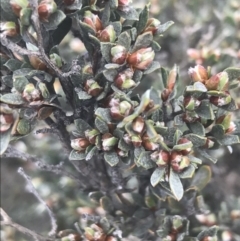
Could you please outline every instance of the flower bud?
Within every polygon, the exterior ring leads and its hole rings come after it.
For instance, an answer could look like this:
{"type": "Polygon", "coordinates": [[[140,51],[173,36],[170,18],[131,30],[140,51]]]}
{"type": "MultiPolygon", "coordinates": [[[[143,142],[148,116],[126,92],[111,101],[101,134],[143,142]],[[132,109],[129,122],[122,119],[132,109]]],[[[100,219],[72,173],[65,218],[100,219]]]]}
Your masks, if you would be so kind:
{"type": "Polygon", "coordinates": [[[191,111],[195,110],[195,108],[199,106],[201,103],[200,101],[196,99],[191,96],[186,96],[188,97],[184,97],[184,99],[183,104],[185,108],[187,111],[191,111]]]}
{"type": "Polygon", "coordinates": [[[199,117],[197,113],[193,111],[186,111],[182,116],[183,121],[185,121],[187,123],[193,123],[199,120],[199,117]]]}
{"type": "Polygon", "coordinates": [[[118,0],[118,9],[122,11],[128,11],[129,9],[129,7],[132,2],[132,0],[118,0]]]}
{"type": "Polygon", "coordinates": [[[143,32],[152,32],[152,34],[155,34],[158,29],[158,28],[160,25],[160,21],[155,18],[149,18],[146,25],[145,30],[144,28],[143,32]]]}
{"type": "Polygon", "coordinates": [[[19,17],[20,16],[20,12],[22,8],[27,8],[29,4],[28,0],[10,0],[10,4],[14,13],[19,17]]]}
{"type": "Polygon", "coordinates": [[[164,102],[167,101],[168,98],[171,93],[171,90],[168,89],[164,89],[161,94],[161,97],[164,102]]]}
{"type": "Polygon", "coordinates": [[[99,17],[97,17],[99,16],[94,14],[90,11],[85,11],[84,15],[83,22],[90,26],[96,33],[99,31],[103,29],[102,23],[99,17]]]}
{"type": "Polygon", "coordinates": [[[125,117],[129,115],[132,111],[133,109],[131,104],[127,101],[121,101],[118,106],[113,106],[110,108],[110,112],[111,116],[114,120],[121,120],[125,117]]]}
{"type": "Polygon", "coordinates": [[[39,70],[43,70],[43,71],[47,69],[47,67],[44,62],[37,57],[32,55],[30,56],[28,56],[30,63],[34,69],[39,70]]]}
{"type": "Polygon", "coordinates": [[[147,69],[147,68],[152,62],[155,56],[155,54],[151,47],[147,47],[149,48],[143,48],[129,55],[127,59],[128,64],[133,67],[137,69],[143,70],[147,69]]]}
{"type": "Polygon", "coordinates": [[[228,95],[223,97],[215,96],[211,96],[209,99],[210,102],[216,106],[220,107],[226,105],[230,103],[232,99],[230,95],[231,94],[226,94],[228,95]]]}
{"type": "Polygon", "coordinates": [[[85,85],[85,89],[88,94],[92,96],[96,97],[102,92],[103,88],[100,86],[99,85],[97,82],[92,79],[90,79],[86,81],[85,85]]]}
{"type": "Polygon", "coordinates": [[[134,146],[135,147],[140,147],[142,144],[142,140],[140,136],[138,135],[133,135],[129,138],[131,138],[131,142],[134,146]]]}
{"type": "Polygon", "coordinates": [[[137,84],[131,79],[133,75],[133,71],[130,69],[128,69],[124,71],[119,73],[115,79],[114,82],[117,87],[122,90],[127,89],[129,89],[135,86],[137,84]]]}
{"type": "Polygon", "coordinates": [[[30,83],[26,85],[22,94],[22,96],[26,101],[30,102],[40,100],[42,97],[40,91],[37,89],[35,87],[32,83],[30,83]]]}
{"type": "Polygon", "coordinates": [[[39,17],[41,21],[48,22],[48,19],[51,14],[57,11],[57,6],[54,0],[45,0],[41,1],[38,7],[38,11],[39,17]]]}
{"type": "Polygon", "coordinates": [[[118,138],[117,138],[113,136],[111,136],[113,135],[109,133],[105,133],[102,137],[102,149],[105,151],[109,151],[113,149],[116,145],[118,142],[118,138]]]}
{"type": "Polygon", "coordinates": [[[139,134],[141,134],[143,131],[145,126],[145,122],[143,118],[140,116],[136,118],[133,120],[132,126],[133,130],[139,134]]]}
{"type": "Polygon", "coordinates": [[[0,116],[0,132],[2,132],[6,131],[10,128],[14,121],[13,114],[9,114],[1,113],[0,116]]]}
{"type": "Polygon", "coordinates": [[[155,150],[159,148],[159,144],[152,141],[151,140],[147,134],[148,133],[145,133],[142,138],[143,143],[142,144],[145,149],[149,151],[151,151],[155,150]]]}
{"type": "Polygon", "coordinates": [[[127,157],[128,155],[128,151],[124,151],[118,148],[116,151],[119,156],[122,157],[127,157]]]}
{"type": "Polygon", "coordinates": [[[123,64],[125,61],[127,56],[127,52],[126,48],[120,45],[117,45],[112,48],[111,49],[112,62],[118,64],[123,64]]]}
{"type": "Polygon", "coordinates": [[[206,69],[202,66],[201,65],[197,65],[193,68],[191,67],[188,72],[191,78],[194,82],[199,82],[197,81],[204,83],[205,83],[205,82],[208,78],[208,73],[206,69]]]}
{"type": "Polygon", "coordinates": [[[71,147],[75,150],[80,151],[84,151],[90,144],[90,142],[85,138],[77,138],[79,139],[75,139],[71,140],[71,147]]]}
{"type": "Polygon", "coordinates": [[[240,219],[240,210],[234,209],[236,210],[232,210],[230,214],[232,220],[240,219]]]}
{"type": "Polygon", "coordinates": [[[170,162],[172,169],[176,172],[180,172],[184,169],[190,165],[190,161],[188,157],[186,156],[184,156],[180,153],[182,152],[173,151],[171,154],[171,162],[170,162]]]}
{"type": "Polygon", "coordinates": [[[94,129],[90,130],[86,130],[85,132],[85,136],[89,141],[91,144],[95,144],[96,138],[100,133],[98,130],[94,129]]]}
{"type": "Polygon", "coordinates": [[[103,29],[100,33],[98,37],[98,39],[102,42],[109,42],[113,43],[115,41],[116,37],[116,33],[112,25],[107,26],[104,30],[103,29]]]}
{"type": "Polygon", "coordinates": [[[160,151],[156,151],[151,154],[151,159],[156,162],[157,165],[160,166],[166,166],[170,160],[170,156],[169,152],[162,150],[160,151]]]}
{"type": "Polygon", "coordinates": [[[92,75],[93,73],[92,65],[90,64],[85,65],[82,69],[82,73],[88,75],[92,75]]]}
{"type": "Polygon", "coordinates": [[[189,144],[189,146],[192,146],[187,148],[185,150],[181,150],[181,152],[183,155],[187,155],[188,154],[192,151],[192,147],[193,145],[191,141],[186,138],[182,137],[184,138],[180,138],[177,143],[178,144],[189,144]]]}
{"type": "Polygon", "coordinates": [[[214,146],[214,142],[209,138],[207,138],[206,142],[204,146],[204,147],[208,149],[213,147],[214,146]]]}
{"type": "Polygon", "coordinates": [[[225,91],[228,89],[229,82],[228,75],[226,72],[219,72],[221,73],[216,74],[206,81],[205,85],[208,90],[212,90],[225,91]]]}
{"type": "Polygon", "coordinates": [[[17,25],[13,22],[1,22],[0,25],[0,31],[4,33],[6,36],[13,37],[17,35],[18,35],[18,29],[17,25]]]}
{"type": "Polygon", "coordinates": [[[57,67],[61,68],[62,66],[62,59],[61,58],[58,54],[54,53],[50,55],[50,59],[57,67]]]}

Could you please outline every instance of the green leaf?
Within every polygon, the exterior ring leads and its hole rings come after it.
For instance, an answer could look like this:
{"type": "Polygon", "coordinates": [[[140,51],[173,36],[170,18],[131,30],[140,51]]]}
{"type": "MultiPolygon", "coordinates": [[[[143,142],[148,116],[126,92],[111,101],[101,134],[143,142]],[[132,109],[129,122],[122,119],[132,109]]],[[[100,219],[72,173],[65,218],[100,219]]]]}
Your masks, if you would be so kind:
{"type": "Polygon", "coordinates": [[[110,110],[106,108],[100,108],[100,107],[95,111],[95,115],[99,117],[105,121],[107,122],[111,122],[111,119],[110,110]]]}
{"type": "Polygon", "coordinates": [[[180,173],[179,172],[179,177],[183,179],[188,178],[192,178],[193,175],[195,171],[195,169],[194,165],[189,165],[187,168],[180,173]]]}
{"type": "Polygon", "coordinates": [[[199,154],[203,157],[213,162],[214,163],[218,162],[217,161],[217,159],[209,155],[205,150],[201,149],[196,149],[199,154]]]}
{"type": "Polygon", "coordinates": [[[208,138],[204,137],[194,134],[189,134],[185,135],[186,138],[192,142],[194,147],[198,147],[203,146],[206,144],[207,139],[208,138]]]}
{"type": "Polygon", "coordinates": [[[159,35],[163,33],[175,23],[173,21],[169,21],[159,26],[156,34],[160,34],[159,35]]]}
{"type": "Polygon", "coordinates": [[[165,168],[158,168],[156,169],[155,169],[151,176],[150,181],[152,186],[155,187],[162,179],[165,173],[165,168]]]}
{"type": "Polygon", "coordinates": [[[122,32],[118,37],[117,44],[118,44],[125,47],[127,51],[130,49],[131,43],[131,38],[129,34],[127,33],[129,32],[124,31],[126,32],[122,32]]]}
{"type": "Polygon", "coordinates": [[[96,117],[95,120],[95,125],[96,127],[102,134],[110,132],[109,131],[109,129],[107,123],[103,120],[98,117],[96,117]]]}
{"type": "Polygon", "coordinates": [[[222,139],[218,139],[218,142],[222,145],[226,145],[226,146],[235,144],[239,144],[240,142],[240,140],[238,136],[236,135],[227,135],[229,134],[225,135],[222,139]]]}
{"type": "Polygon", "coordinates": [[[227,72],[228,76],[230,82],[237,79],[240,80],[240,68],[230,67],[228,68],[227,68],[223,71],[226,72],[227,72]]]}
{"type": "Polygon", "coordinates": [[[157,52],[161,50],[161,46],[155,41],[152,41],[152,42],[151,46],[155,53],[156,52],[157,52]]]}
{"type": "Polygon", "coordinates": [[[78,88],[75,88],[76,94],[77,92],[78,98],[81,100],[85,100],[90,99],[93,97],[86,92],[78,88]]]}
{"type": "Polygon", "coordinates": [[[125,19],[132,20],[138,20],[139,16],[138,12],[132,7],[129,7],[129,9],[125,11],[117,10],[117,13],[122,17],[125,19]]]}
{"type": "Polygon", "coordinates": [[[106,69],[108,70],[104,70],[103,73],[104,76],[108,81],[113,82],[118,74],[118,71],[115,69],[106,69]]]}
{"type": "Polygon", "coordinates": [[[205,136],[205,129],[203,125],[199,122],[192,122],[194,123],[189,123],[187,124],[188,128],[193,132],[191,133],[201,136],[205,136]]]}
{"type": "Polygon", "coordinates": [[[192,163],[198,164],[202,164],[202,160],[194,156],[190,155],[188,155],[188,157],[192,163]]]}
{"type": "Polygon", "coordinates": [[[208,100],[202,100],[201,103],[201,105],[195,110],[197,114],[201,117],[205,119],[209,119],[213,120],[215,116],[214,115],[213,110],[211,106],[211,105],[208,100]]]}
{"type": "Polygon", "coordinates": [[[10,59],[3,65],[6,67],[11,71],[14,71],[20,69],[20,68],[23,63],[24,62],[19,61],[21,60],[14,59],[10,59]]]}
{"type": "Polygon", "coordinates": [[[29,82],[27,78],[23,76],[20,76],[13,79],[13,85],[15,89],[19,92],[23,92],[23,91],[25,87],[29,82]]]}
{"type": "Polygon", "coordinates": [[[142,152],[137,161],[137,163],[143,167],[143,168],[148,169],[152,168],[156,166],[154,162],[152,161],[150,157],[151,153],[151,152],[144,151],[146,152],[142,152]]]}
{"type": "Polygon", "coordinates": [[[225,134],[225,130],[223,126],[224,125],[219,124],[215,124],[217,125],[214,125],[211,131],[211,134],[217,139],[222,139],[225,134]]]}
{"type": "Polygon", "coordinates": [[[91,34],[88,35],[90,39],[90,41],[94,46],[95,48],[100,49],[101,42],[99,41],[100,40],[93,35],[91,34]]]}
{"type": "Polygon", "coordinates": [[[144,33],[138,36],[132,50],[131,51],[132,53],[142,48],[146,48],[147,47],[151,44],[153,40],[153,36],[151,32],[147,32],[145,33],[144,33]]]}
{"type": "Polygon", "coordinates": [[[18,134],[22,135],[26,135],[30,133],[31,129],[31,125],[30,121],[29,121],[25,119],[20,119],[17,126],[17,130],[18,134]]]}
{"type": "MultiPolygon", "coordinates": [[[[216,236],[219,228],[217,227],[219,226],[213,226],[200,232],[197,237],[198,240],[204,240],[205,237],[210,237],[208,236],[212,237],[216,236]]],[[[217,237],[216,240],[218,240],[217,237]]]]}
{"type": "Polygon", "coordinates": [[[139,70],[135,70],[134,72],[133,79],[136,83],[140,82],[142,78],[143,74],[143,72],[139,70]]]}
{"type": "Polygon", "coordinates": [[[9,130],[2,132],[1,131],[0,146],[0,155],[2,155],[6,150],[10,141],[11,135],[11,127],[9,130]]]}
{"type": "Polygon", "coordinates": [[[104,152],[104,158],[107,163],[111,166],[112,166],[112,167],[117,165],[119,162],[119,158],[116,152],[112,151],[108,151],[104,152]]]}
{"type": "Polygon", "coordinates": [[[98,148],[95,146],[93,146],[91,150],[87,153],[86,158],[85,157],[86,161],[87,161],[91,159],[92,159],[92,157],[98,153],[98,148]]]}
{"type": "Polygon", "coordinates": [[[93,129],[88,123],[81,119],[78,119],[74,120],[74,123],[79,134],[82,135],[83,138],[85,136],[84,132],[87,130],[91,130],[93,129]]]}
{"type": "Polygon", "coordinates": [[[118,143],[118,148],[122,150],[127,152],[128,151],[131,149],[131,145],[127,144],[124,140],[125,139],[120,139],[118,143]]]}
{"type": "Polygon", "coordinates": [[[229,111],[234,111],[238,109],[238,108],[237,104],[233,98],[232,98],[231,102],[229,104],[219,107],[219,108],[229,111]]]}
{"type": "Polygon", "coordinates": [[[137,24],[137,30],[138,34],[142,32],[144,29],[147,23],[149,16],[149,4],[147,4],[142,11],[139,16],[139,20],[137,24]]]}
{"type": "Polygon", "coordinates": [[[6,85],[8,87],[12,88],[13,86],[13,80],[12,75],[4,75],[6,76],[2,76],[1,79],[5,86],[6,85]]]}
{"type": "Polygon", "coordinates": [[[53,30],[57,29],[57,28],[66,17],[66,16],[61,10],[57,10],[57,11],[49,16],[48,21],[49,22],[43,22],[44,27],[49,31],[49,30],[53,30]]]}
{"type": "Polygon", "coordinates": [[[109,63],[111,63],[111,48],[115,46],[115,44],[111,43],[107,43],[101,42],[101,52],[104,59],[109,63]]]}
{"type": "Polygon", "coordinates": [[[154,60],[144,72],[144,75],[149,74],[155,71],[160,68],[160,66],[159,62],[155,61],[154,60]]]}
{"type": "Polygon", "coordinates": [[[169,181],[169,183],[171,190],[175,197],[178,201],[182,199],[184,192],[183,188],[179,175],[173,171],[172,167],[170,170],[169,181]]]}
{"type": "Polygon", "coordinates": [[[69,159],[70,161],[73,160],[71,161],[76,160],[84,160],[86,156],[85,152],[79,152],[75,150],[72,150],[69,156],[69,159]]]}
{"type": "Polygon", "coordinates": [[[205,165],[204,165],[200,167],[200,168],[196,173],[193,178],[191,184],[192,187],[196,187],[198,190],[199,191],[203,190],[208,183],[210,182],[212,175],[211,168],[209,166],[205,165]]]}
{"type": "Polygon", "coordinates": [[[21,105],[25,103],[25,102],[21,95],[17,93],[9,93],[5,94],[0,97],[0,101],[1,101],[7,104],[17,105],[21,105]]]}
{"type": "Polygon", "coordinates": [[[110,9],[110,4],[108,3],[106,3],[104,8],[102,12],[101,19],[103,26],[105,27],[109,24],[110,14],[111,14],[110,9]]]}
{"type": "Polygon", "coordinates": [[[121,34],[122,30],[122,25],[120,21],[116,21],[114,22],[110,22],[110,25],[112,25],[116,34],[117,37],[121,34]]]}
{"type": "Polygon", "coordinates": [[[186,143],[175,145],[174,144],[173,150],[180,151],[185,150],[189,148],[192,148],[193,144],[192,142],[188,142],[186,143]]]}

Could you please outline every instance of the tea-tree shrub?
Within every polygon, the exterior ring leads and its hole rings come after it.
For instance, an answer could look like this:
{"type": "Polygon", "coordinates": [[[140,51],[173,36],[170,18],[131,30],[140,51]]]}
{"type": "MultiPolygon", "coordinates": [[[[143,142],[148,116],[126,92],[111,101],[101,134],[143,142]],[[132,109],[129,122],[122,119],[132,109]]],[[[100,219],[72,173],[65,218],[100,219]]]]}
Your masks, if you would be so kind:
{"type": "MultiPolygon", "coordinates": [[[[232,197],[220,204],[216,215],[209,211],[201,192],[211,179],[210,163],[216,163],[217,159],[211,154],[211,150],[218,150],[225,145],[231,152],[231,146],[239,143],[240,126],[236,113],[239,107],[232,89],[239,87],[240,68],[230,67],[214,74],[209,66],[195,65],[190,68],[187,86],[183,88],[183,82],[179,76],[179,69],[176,65],[170,70],[160,66],[159,62],[155,60],[155,55],[161,48],[156,40],[172,25],[172,20],[162,24],[159,20],[149,17],[149,4],[142,9],[135,9],[130,2],[121,0],[97,1],[66,0],[62,1],[42,0],[3,0],[1,7],[1,97],[1,155],[34,162],[38,168],[69,178],[75,182],[76,192],[81,192],[82,202],[78,211],[81,217],[68,227],[58,228],[58,210],[45,202],[21,166],[19,172],[27,182],[30,190],[45,207],[48,212],[52,227],[48,235],[40,235],[12,221],[6,212],[1,208],[1,225],[13,227],[37,240],[88,240],[107,241],[128,239],[135,237],[141,240],[196,240],[200,241],[213,240],[239,240],[240,216],[240,198],[232,197]],[[20,151],[17,147],[18,140],[33,132],[45,138],[49,135],[57,136],[62,147],[61,153],[68,156],[64,163],[48,164],[38,157],[20,151]],[[82,42],[85,50],[70,62],[65,61],[58,46],[69,31],[82,42]],[[153,78],[159,88],[151,88],[141,91],[153,72],[158,74],[153,78]],[[72,166],[76,169],[69,172],[65,166],[72,166]],[[62,90],[61,96],[59,90],[60,86],[62,90]]],[[[41,138],[36,149],[41,150],[41,138]]]]}

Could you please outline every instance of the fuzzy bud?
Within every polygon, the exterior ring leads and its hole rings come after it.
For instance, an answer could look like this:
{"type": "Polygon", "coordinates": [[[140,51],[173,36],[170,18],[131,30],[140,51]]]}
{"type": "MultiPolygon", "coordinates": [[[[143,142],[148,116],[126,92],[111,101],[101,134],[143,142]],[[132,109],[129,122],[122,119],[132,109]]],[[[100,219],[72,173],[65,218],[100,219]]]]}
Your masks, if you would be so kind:
{"type": "Polygon", "coordinates": [[[139,134],[141,134],[143,131],[145,126],[145,122],[143,118],[140,116],[136,118],[133,120],[132,126],[133,130],[139,134]]]}
{"type": "Polygon", "coordinates": [[[51,14],[57,11],[57,6],[54,0],[45,0],[41,1],[38,7],[38,11],[39,17],[41,21],[48,22],[48,19],[51,14]]]}
{"type": "Polygon", "coordinates": [[[22,8],[27,8],[29,4],[28,1],[29,0],[10,0],[10,4],[14,13],[19,17],[20,16],[20,12],[22,8]]]}
{"type": "Polygon", "coordinates": [[[127,52],[126,48],[120,45],[117,45],[112,48],[111,49],[112,62],[118,64],[123,64],[125,61],[127,56],[127,52]]]}
{"type": "Polygon", "coordinates": [[[161,94],[161,98],[164,102],[167,101],[168,98],[171,93],[171,90],[167,89],[164,89],[161,94]]]}
{"type": "Polygon", "coordinates": [[[116,33],[112,25],[107,26],[104,30],[103,29],[100,33],[98,37],[98,39],[102,42],[109,42],[113,43],[115,41],[116,37],[116,33]]]}
{"type": "Polygon", "coordinates": [[[195,108],[199,106],[201,103],[199,100],[197,100],[191,96],[186,96],[188,97],[184,97],[184,99],[183,104],[185,108],[187,111],[191,111],[195,110],[195,108]]]}
{"type": "Polygon", "coordinates": [[[99,85],[97,82],[92,79],[90,79],[86,81],[85,85],[85,89],[88,94],[95,97],[97,96],[102,92],[103,88],[100,86],[99,85]]]}
{"type": "Polygon", "coordinates": [[[192,150],[192,146],[193,146],[192,142],[186,138],[182,137],[184,138],[181,138],[179,139],[177,144],[185,144],[190,146],[184,150],[181,151],[182,154],[185,155],[189,154],[192,150]]]}
{"type": "Polygon", "coordinates": [[[143,143],[142,144],[144,148],[148,151],[153,151],[159,148],[159,144],[152,141],[151,140],[147,134],[148,133],[145,133],[142,138],[143,143]]]}
{"type": "Polygon", "coordinates": [[[109,151],[113,149],[116,145],[118,142],[118,138],[117,138],[113,136],[109,133],[107,133],[103,135],[102,138],[102,149],[105,151],[109,151]]]}
{"type": "Polygon", "coordinates": [[[197,65],[193,68],[191,67],[188,72],[191,78],[194,82],[199,82],[197,81],[204,83],[205,83],[205,82],[208,78],[208,73],[206,69],[201,65],[197,65]]]}
{"type": "Polygon", "coordinates": [[[75,139],[71,140],[71,147],[75,150],[80,151],[84,151],[90,144],[90,142],[85,138],[77,138],[79,139],[75,139]]]}
{"type": "Polygon", "coordinates": [[[193,111],[186,111],[182,116],[183,121],[187,123],[193,123],[199,120],[199,117],[197,113],[193,111]]]}
{"type": "Polygon", "coordinates": [[[169,152],[162,150],[160,151],[156,151],[151,154],[151,159],[156,162],[158,166],[166,166],[170,160],[170,156],[169,152]]]}
{"type": "Polygon", "coordinates": [[[138,135],[132,135],[131,138],[131,142],[134,146],[135,147],[140,147],[142,144],[142,140],[140,136],[138,135]]]}
{"type": "Polygon", "coordinates": [[[22,96],[26,101],[30,102],[40,100],[42,97],[40,91],[37,89],[35,87],[32,83],[30,83],[26,85],[24,90],[22,94],[22,96]]]}
{"type": "Polygon", "coordinates": [[[90,11],[85,11],[84,15],[83,22],[90,26],[96,33],[99,31],[101,31],[103,28],[102,23],[99,17],[97,17],[99,16],[94,14],[90,11]]]}
{"type": "Polygon", "coordinates": [[[30,63],[34,69],[39,70],[43,70],[43,71],[47,69],[47,67],[44,62],[37,57],[32,55],[30,56],[28,56],[30,63]]]}
{"type": "Polygon", "coordinates": [[[160,21],[155,18],[151,18],[149,19],[148,19],[145,29],[144,28],[143,32],[152,32],[152,34],[155,34],[158,29],[158,28],[160,25],[160,21]]]}
{"type": "Polygon", "coordinates": [[[13,22],[1,22],[0,25],[0,31],[4,33],[6,36],[10,37],[14,37],[14,36],[18,35],[18,29],[17,25],[13,22]]]}
{"type": "Polygon", "coordinates": [[[129,10],[129,7],[132,2],[132,0],[118,0],[118,9],[122,11],[124,11],[124,12],[129,10]]]}
{"type": "Polygon", "coordinates": [[[173,151],[171,154],[171,163],[170,161],[172,169],[176,172],[180,172],[184,169],[189,166],[190,162],[189,158],[187,156],[183,156],[181,152],[173,151]]]}
{"type": "Polygon", "coordinates": [[[222,97],[216,96],[212,96],[209,98],[210,102],[216,106],[220,107],[226,105],[230,103],[232,99],[230,95],[231,94],[227,94],[227,96],[222,97]]]}
{"type": "Polygon", "coordinates": [[[205,82],[206,87],[208,90],[212,90],[225,91],[228,89],[229,82],[228,75],[226,72],[221,72],[213,76],[205,82]]]}
{"type": "Polygon", "coordinates": [[[82,73],[86,75],[92,75],[93,74],[92,65],[90,64],[85,65],[82,69],[82,73]]]}
{"type": "Polygon", "coordinates": [[[85,136],[89,141],[91,144],[95,144],[96,138],[100,133],[98,130],[94,129],[90,130],[86,130],[85,132],[85,136]]]}
{"type": "Polygon", "coordinates": [[[0,132],[2,132],[6,131],[10,128],[14,121],[13,114],[11,113],[0,113],[0,132]]]}
{"type": "Polygon", "coordinates": [[[152,62],[155,56],[155,52],[153,51],[151,47],[147,47],[149,48],[143,48],[129,55],[127,59],[128,64],[133,67],[137,69],[143,70],[147,69],[147,68],[152,62]]]}
{"type": "Polygon", "coordinates": [[[121,101],[118,106],[113,106],[110,108],[110,112],[111,116],[114,120],[121,120],[125,117],[129,115],[132,111],[133,109],[131,104],[127,101],[121,101]]]}
{"type": "Polygon", "coordinates": [[[119,73],[115,79],[114,82],[117,87],[122,90],[127,89],[129,89],[135,86],[137,84],[131,79],[133,75],[133,71],[130,69],[128,69],[124,71],[119,73]]]}

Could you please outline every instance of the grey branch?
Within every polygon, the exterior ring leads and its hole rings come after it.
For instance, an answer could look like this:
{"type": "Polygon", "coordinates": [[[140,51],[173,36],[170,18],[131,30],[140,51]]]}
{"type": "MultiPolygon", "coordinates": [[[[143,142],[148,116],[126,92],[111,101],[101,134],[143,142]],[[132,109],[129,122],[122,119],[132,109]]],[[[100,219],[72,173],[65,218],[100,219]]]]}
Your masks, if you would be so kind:
{"type": "Polygon", "coordinates": [[[31,178],[27,175],[25,173],[23,169],[24,168],[19,168],[18,171],[19,174],[23,176],[29,186],[30,190],[35,196],[39,201],[41,203],[46,207],[48,213],[51,220],[51,225],[52,227],[49,233],[50,238],[51,237],[55,237],[57,232],[57,224],[56,219],[54,214],[50,208],[44,201],[38,193],[33,185],[31,181],[31,178]]]}
{"type": "Polygon", "coordinates": [[[3,219],[4,220],[0,222],[1,226],[8,226],[12,227],[16,229],[20,232],[33,238],[37,241],[51,241],[55,240],[50,238],[44,237],[42,236],[33,231],[26,228],[12,221],[12,220],[5,211],[1,208],[0,207],[0,212],[3,219]]]}

